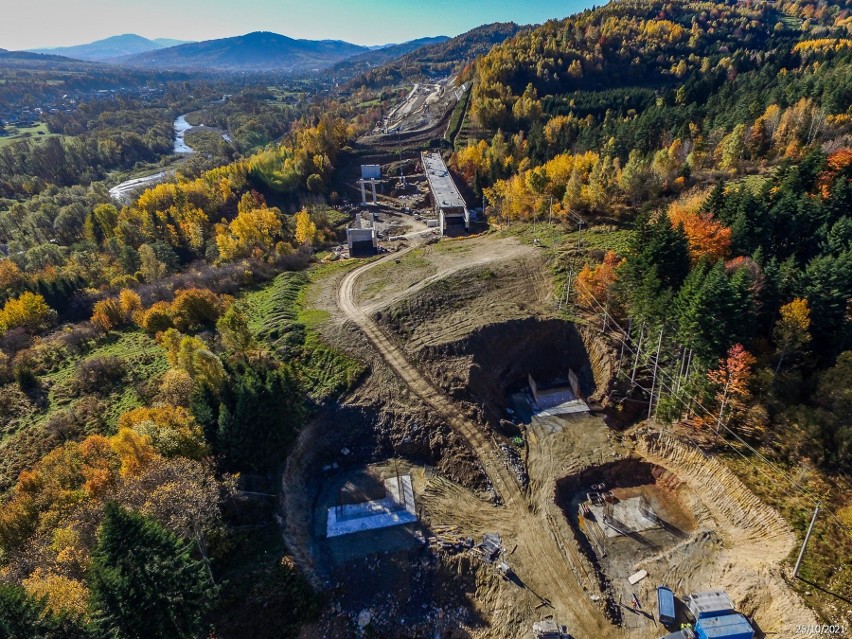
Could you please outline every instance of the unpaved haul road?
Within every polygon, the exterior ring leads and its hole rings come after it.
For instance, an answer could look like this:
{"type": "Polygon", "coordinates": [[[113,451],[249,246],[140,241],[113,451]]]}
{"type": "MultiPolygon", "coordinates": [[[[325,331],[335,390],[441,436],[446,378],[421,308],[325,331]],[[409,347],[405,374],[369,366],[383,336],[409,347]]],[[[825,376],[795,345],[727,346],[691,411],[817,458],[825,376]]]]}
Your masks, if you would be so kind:
{"type": "Polygon", "coordinates": [[[494,441],[486,435],[478,425],[465,418],[450,398],[424,377],[397,346],[359,305],[356,293],[358,280],[365,273],[379,264],[400,257],[417,246],[412,247],[366,264],[344,275],[337,292],[337,303],[342,312],[361,329],[388,365],[423,402],[437,412],[455,432],[463,438],[478,457],[494,488],[504,502],[504,506],[497,507],[503,517],[510,517],[516,523],[517,537],[506,544],[518,544],[511,559],[515,572],[527,588],[552,604],[553,609],[543,608],[542,614],[552,613],[560,623],[568,624],[571,635],[579,639],[599,639],[620,636],[619,630],[608,622],[601,610],[590,599],[590,592],[585,590],[578,575],[585,568],[574,546],[544,513],[536,513],[527,495],[523,492],[501,456],[494,441]]]}

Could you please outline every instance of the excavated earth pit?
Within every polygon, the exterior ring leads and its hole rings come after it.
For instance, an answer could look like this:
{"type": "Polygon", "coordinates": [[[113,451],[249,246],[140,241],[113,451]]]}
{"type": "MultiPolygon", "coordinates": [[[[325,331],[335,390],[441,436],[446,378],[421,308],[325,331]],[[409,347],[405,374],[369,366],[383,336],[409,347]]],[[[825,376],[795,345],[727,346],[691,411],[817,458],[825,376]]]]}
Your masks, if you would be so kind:
{"type": "Polygon", "coordinates": [[[581,335],[573,324],[557,319],[529,317],[483,326],[457,341],[425,346],[416,353],[417,358],[425,365],[437,382],[455,398],[478,408],[489,425],[501,431],[507,430],[506,418],[529,420],[529,415],[507,413],[507,407],[514,413],[519,413],[515,395],[528,387],[528,376],[545,383],[566,378],[570,369],[579,377],[581,393],[586,396],[593,394],[596,387],[593,369],[581,335]]]}
{"type": "MultiPolygon", "coordinates": [[[[629,608],[630,596],[635,593],[647,611],[653,610],[655,586],[666,583],[679,595],[718,587],[727,590],[743,613],[756,616],[763,630],[783,636],[796,624],[814,620],[782,580],[778,567],[796,543],[788,527],[718,463],[668,437],[608,429],[599,415],[533,418],[528,424],[507,413],[512,392],[525,385],[529,374],[545,382],[576,372],[583,390],[604,402],[617,352],[594,331],[552,317],[552,291],[539,253],[506,239],[486,238],[424,247],[367,272],[360,282],[359,303],[435,387],[453,397],[460,413],[485,428],[513,438],[519,430],[525,441],[517,450],[528,474],[531,508],[549,522],[564,555],[551,560],[568,562],[587,596],[596,602],[603,593],[612,617],[621,623],[608,637],[651,639],[664,634],[654,620],[629,608]],[[603,482],[622,503],[642,496],[669,527],[649,527],[632,536],[604,540],[606,555],[599,557],[579,523],[577,494],[603,482]],[[626,577],[644,568],[649,576],[631,587],[626,577]]],[[[317,586],[327,591],[334,603],[310,637],[382,636],[399,637],[467,636],[520,639],[529,635],[529,620],[542,616],[535,593],[503,581],[464,553],[446,557],[421,545],[415,532],[440,535],[449,527],[466,537],[498,532],[507,540],[525,535],[489,498],[489,483],[469,446],[391,372],[356,326],[341,319],[332,285],[312,291],[312,304],[336,318],[322,328],[328,342],[369,364],[370,374],[338,406],[330,406],[303,434],[289,462],[284,484],[287,542],[317,586]],[[323,495],[335,495],[337,483],[366,465],[394,458],[408,459],[422,516],[418,525],[393,531],[405,541],[397,547],[389,538],[338,553],[313,531],[316,513],[326,511],[323,495]],[[427,478],[422,463],[438,471],[427,478]],[[321,470],[337,461],[338,469],[321,470]]],[[[523,575],[535,564],[519,552],[511,560],[523,575]]]]}
{"type": "Polygon", "coordinates": [[[483,625],[484,621],[470,604],[469,597],[477,588],[477,568],[467,556],[441,557],[426,542],[434,533],[423,521],[326,538],[327,511],[387,497],[386,483],[402,476],[411,481],[416,505],[434,470],[416,466],[400,459],[337,472],[324,481],[315,501],[312,520],[314,551],[324,569],[325,588],[334,600],[334,609],[323,616],[309,636],[340,639],[364,636],[379,636],[391,639],[411,637],[461,639],[470,637],[469,630],[483,625]]]}
{"type": "MultiPolygon", "coordinates": [[[[643,598],[637,593],[647,591],[647,584],[630,584],[628,578],[638,572],[646,560],[664,555],[689,539],[698,526],[686,485],[668,470],[637,458],[626,458],[591,467],[558,480],[556,486],[556,500],[581,547],[597,571],[609,603],[609,608],[616,621],[627,621],[626,616],[635,614],[630,605],[632,595],[636,593],[646,610],[653,610],[654,601],[648,597],[643,598]]],[[[659,575],[654,575],[650,580],[659,580],[659,575]]]]}

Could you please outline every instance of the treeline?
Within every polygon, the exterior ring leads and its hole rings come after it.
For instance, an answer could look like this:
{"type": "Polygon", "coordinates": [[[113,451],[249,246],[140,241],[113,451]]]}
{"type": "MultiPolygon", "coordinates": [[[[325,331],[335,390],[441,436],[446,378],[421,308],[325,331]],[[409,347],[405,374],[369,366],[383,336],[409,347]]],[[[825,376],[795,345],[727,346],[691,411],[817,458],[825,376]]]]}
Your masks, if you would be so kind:
{"type": "Polygon", "coordinates": [[[636,85],[652,88],[670,86],[686,76],[689,71],[699,69],[713,59],[719,60],[726,51],[765,51],[792,37],[783,28],[776,33],[772,10],[767,4],[758,7],[681,3],[620,2],[585,12],[563,21],[552,21],[496,47],[477,62],[472,115],[485,128],[509,127],[524,114],[514,112],[520,96],[530,87],[540,95],[562,94],[577,90],[595,90],[636,85]]]}
{"type": "Polygon", "coordinates": [[[0,57],[0,77],[7,81],[0,84],[0,108],[6,109],[18,105],[36,106],[45,101],[58,99],[67,94],[87,93],[102,90],[119,90],[125,87],[147,86],[151,87],[168,86],[180,87],[191,78],[190,74],[174,72],[146,71],[67,59],[56,56],[38,56],[31,54],[11,52],[1,52],[0,57]]]}
{"type": "Polygon", "coordinates": [[[173,141],[172,121],[165,115],[151,123],[144,134],[122,131],[105,132],[68,138],[51,137],[38,141],[25,140],[0,147],[0,196],[11,198],[25,194],[39,193],[50,185],[60,186],[85,185],[103,179],[109,170],[120,168],[129,169],[139,162],[154,162],[171,152],[173,141]]]}
{"type": "Polygon", "coordinates": [[[277,101],[277,96],[266,88],[253,87],[242,89],[233,95],[221,96],[222,103],[206,104],[198,114],[190,114],[189,122],[196,125],[195,118],[200,119],[207,126],[214,126],[228,132],[241,152],[248,153],[277,140],[290,131],[291,122],[296,121],[309,111],[309,105],[303,99],[294,100],[294,104],[283,104],[277,101]]]}
{"type": "Polygon", "coordinates": [[[671,204],[665,214],[641,220],[625,255],[608,254],[600,265],[583,267],[576,280],[578,303],[597,313],[606,306],[608,314],[632,328],[633,347],[645,340],[646,357],[657,349],[647,345],[661,335],[659,365],[671,383],[657,400],[660,419],[692,421],[715,430],[723,426],[744,437],[770,444],[792,456],[807,455],[826,465],[847,472],[852,471],[852,431],[843,416],[843,396],[850,391],[851,378],[840,381],[848,369],[852,340],[849,304],[852,294],[852,151],[845,148],[828,155],[814,150],[798,163],[785,163],[758,188],[747,184],[719,185],[705,193],[691,194],[671,204]],[[690,399],[698,395],[703,410],[690,399]]]}
{"type": "Polygon", "coordinates": [[[524,33],[497,47],[477,62],[471,112],[474,120],[487,130],[524,131],[534,163],[548,159],[543,128],[549,118],[556,116],[574,117],[579,123],[561,142],[573,150],[594,150],[614,139],[614,147],[623,164],[633,148],[648,153],[697,127],[704,138],[729,132],[733,126],[756,118],[772,103],[784,109],[804,98],[812,99],[827,114],[843,114],[852,96],[848,49],[837,44],[849,34],[844,27],[834,27],[835,45],[814,50],[807,46],[812,33],[785,28],[783,17],[763,3],[757,7],[702,4],[617,3],[524,33]]]}
{"type": "MultiPolygon", "coordinates": [[[[802,98],[787,109],[771,103],[757,118],[738,124],[728,133],[714,128],[706,138],[700,126],[691,123],[684,136],[675,138],[661,148],[648,152],[649,138],[624,156],[618,147],[619,137],[612,136],[595,151],[568,153],[558,151],[567,147],[584,147],[601,134],[590,116],[580,120],[574,115],[550,117],[544,126],[538,155],[548,159],[534,167],[533,142],[521,132],[508,137],[499,131],[489,143],[483,140],[459,150],[452,160],[453,165],[471,184],[476,192],[485,194],[504,220],[530,219],[546,210],[563,219],[571,212],[595,215],[618,215],[632,206],[666,195],[679,193],[696,182],[695,176],[715,171],[722,175],[732,175],[787,159],[799,159],[806,148],[818,141],[835,140],[852,131],[852,118],[844,114],[829,116],[810,99],[802,98]]],[[[619,133],[631,135],[631,125],[626,123],[619,133]]]]}

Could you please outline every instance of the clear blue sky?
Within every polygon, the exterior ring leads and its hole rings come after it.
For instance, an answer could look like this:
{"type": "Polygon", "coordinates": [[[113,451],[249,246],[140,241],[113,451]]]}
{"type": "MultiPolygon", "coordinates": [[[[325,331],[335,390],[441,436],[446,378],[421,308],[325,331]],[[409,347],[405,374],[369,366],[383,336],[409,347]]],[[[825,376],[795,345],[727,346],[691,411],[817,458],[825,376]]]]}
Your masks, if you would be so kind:
{"type": "Polygon", "coordinates": [[[4,28],[0,29],[0,47],[11,50],[79,44],[122,33],[137,33],[148,38],[163,37],[197,40],[225,37],[260,30],[272,31],[297,38],[318,39],[338,39],[369,45],[399,42],[425,36],[444,35],[453,36],[485,23],[511,20],[521,24],[541,23],[550,18],[562,18],[592,4],[583,0],[394,0],[40,0],[0,0],[0,14],[4,28]]]}

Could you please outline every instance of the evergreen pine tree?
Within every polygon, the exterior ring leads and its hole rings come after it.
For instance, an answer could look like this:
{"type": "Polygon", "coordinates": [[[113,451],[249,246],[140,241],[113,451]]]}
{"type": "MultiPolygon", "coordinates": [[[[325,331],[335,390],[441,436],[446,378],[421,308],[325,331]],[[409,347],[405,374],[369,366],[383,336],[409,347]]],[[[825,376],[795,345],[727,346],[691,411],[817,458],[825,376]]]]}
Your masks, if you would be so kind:
{"type": "Polygon", "coordinates": [[[239,364],[234,374],[235,381],[224,397],[220,410],[216,440],[219,452],[223,455],[225,467],[235,471],[259,471],[266,470],[282,461],[301,424],[304,413],[297,382],[286,366],[275,368],[253,367],[239,364]]]}
{"type": "Polygon", "coordinates": [[[182,542],[155,522],[110,502],[106,507],[91,567],[90,580],[96,608],[95,623],[102,636],[113,639],[196,639],[202,631],[204,615],[212,602],[213,588],[206,575],[204,565],[190,556],[190,545],[182,542]]]}

